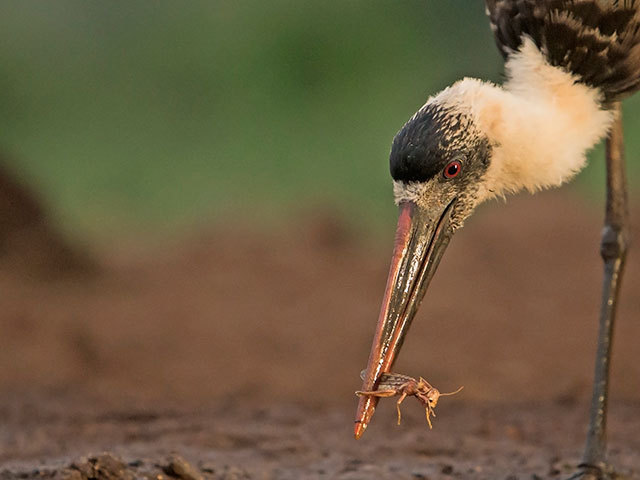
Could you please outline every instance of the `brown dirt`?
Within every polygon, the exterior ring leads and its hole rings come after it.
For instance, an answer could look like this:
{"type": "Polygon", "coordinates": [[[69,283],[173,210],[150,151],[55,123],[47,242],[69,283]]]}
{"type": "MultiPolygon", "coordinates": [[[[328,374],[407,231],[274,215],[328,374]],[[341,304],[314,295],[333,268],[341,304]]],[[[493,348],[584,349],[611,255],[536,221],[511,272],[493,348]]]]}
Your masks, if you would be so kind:
{"type": "MultiPolygon", "coordinates": [[[[396,367],[399,372],[424,376],[443,391],[466,385],[460,396],[441,399],[432,431],[427,428],[420,405],[410,399],[405,403],[403,426],[396,427],[394,401],[382,401],[371,426],[359,442],[351,437],[359,373],[366,361],[390,257],[392,232],[388,244],[364,239],[330,215],[319,215],[284,232],[267,234],[236,226],[222,226],[163,247],[114,246],[101,254],[102,272],[91,276],[37,280],[14,269],[0,271],[3,311],[0,317],[0,478],[68,478],[361,479],[414,478],[529,479],[566,477],[580,460],[592,375],[601,269],[598,246],[601,217],[567,191],[511,199],[508,204],[484,207],[455,238],[432,285],[396,367]]],[[[631,476],[640,474],[640,365],[636,342],[640,335],[640,255],[631,251],[622,296],[616,342],[609,437],[612,463],[631,476]]],[[[636,229],[632,243],[640,246],[636,229]]],[[[637,204],[631,217],[639,218],[637,204]]]]}

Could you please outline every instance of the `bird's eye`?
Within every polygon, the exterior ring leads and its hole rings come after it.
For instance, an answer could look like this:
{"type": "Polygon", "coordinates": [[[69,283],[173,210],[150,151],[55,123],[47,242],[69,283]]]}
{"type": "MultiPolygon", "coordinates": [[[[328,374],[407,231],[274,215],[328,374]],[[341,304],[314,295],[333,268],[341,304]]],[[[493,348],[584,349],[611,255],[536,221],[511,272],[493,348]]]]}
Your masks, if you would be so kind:
{"type": "Polygon", "coordinates": [[[461,162],[458,160],[453,160],[447,164],[444,170],[444,174],[445,178],[450,179],[456,177],[461,172],[462,166],[461,162]]]}

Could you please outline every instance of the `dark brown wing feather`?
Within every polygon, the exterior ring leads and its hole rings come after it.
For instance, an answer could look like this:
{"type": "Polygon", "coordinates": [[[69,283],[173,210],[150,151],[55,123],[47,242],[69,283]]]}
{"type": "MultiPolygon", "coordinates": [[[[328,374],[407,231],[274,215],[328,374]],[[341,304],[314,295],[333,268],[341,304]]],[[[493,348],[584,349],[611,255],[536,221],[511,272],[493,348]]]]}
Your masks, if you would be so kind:
{"type": "Polygon", "coordinates": [[[525,35],[529,36],[552,64],[575,74],[586,84],[601,89],[607,102],[618,100],[640,89],[640,0],[603,1],[599,0],[486,0],[487,12],[498,48],[505,57],[518,50],[525,35]]]}

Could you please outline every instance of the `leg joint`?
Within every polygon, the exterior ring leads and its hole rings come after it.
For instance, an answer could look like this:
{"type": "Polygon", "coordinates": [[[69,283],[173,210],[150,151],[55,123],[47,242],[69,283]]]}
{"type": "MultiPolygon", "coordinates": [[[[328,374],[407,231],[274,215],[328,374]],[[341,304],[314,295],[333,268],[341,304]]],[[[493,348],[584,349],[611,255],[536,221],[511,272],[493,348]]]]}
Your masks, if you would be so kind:
{"type": "Polygon", "coordinates": [[[627,233],[624,229],[610,225],[606,225],[602,231],[601,240],[601,250],[600,248],[601,255],[604,261],[619,259],[625,256],[628,248],[628,237],[627,233]]]}

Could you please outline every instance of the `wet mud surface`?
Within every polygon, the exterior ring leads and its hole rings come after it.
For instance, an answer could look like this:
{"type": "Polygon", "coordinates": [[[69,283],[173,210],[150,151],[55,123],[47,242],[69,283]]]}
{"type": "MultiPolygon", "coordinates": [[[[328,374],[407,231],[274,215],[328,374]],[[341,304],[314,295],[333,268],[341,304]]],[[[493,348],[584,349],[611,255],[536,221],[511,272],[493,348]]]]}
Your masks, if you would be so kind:
{"type": "MultiPolygon", "coordinates": [[[[0,317],[0,479],[26,478],[307,479],[437,479],[442,478],[505,479],[567,478],[579,463],[586,429],[602,269],[597,250],[602,218],[571,193],[551,192],[484,207],[452,241],[400,355],[396,370],[414,376],[422,375],[444,392],[465,385],[461,394],[441,399],[430,431],[419,403],[410,397],[403,405],[403,425],[396,426],[394,401],[382,399],[372,424],[360,441],[353,440],[354,391],[360,387],[359,373],[366,362],[391,254],[392,231],[387,242],[365,238],[333,216],[321,212],[305,222],[276,233],[258,232],[242,225],[220,225],[165,245],[115,244],[96,254],[98,267],[89,274],[41,278],[13,263],[0,271],[3,311],[0,317]]],[[[632,478],[640,476],[640,317],[640,253],[630,251],[615,337],[609,442],[611,462],[632,478]]],[[[632,247],[640,245],[637,227],[633,232],[632,247]]],[[[631,218],[640,218],[636,203],[631,218]]]]}

